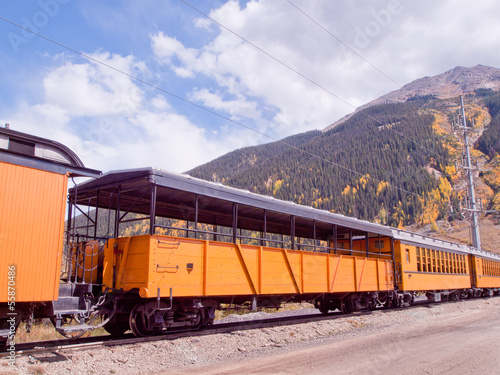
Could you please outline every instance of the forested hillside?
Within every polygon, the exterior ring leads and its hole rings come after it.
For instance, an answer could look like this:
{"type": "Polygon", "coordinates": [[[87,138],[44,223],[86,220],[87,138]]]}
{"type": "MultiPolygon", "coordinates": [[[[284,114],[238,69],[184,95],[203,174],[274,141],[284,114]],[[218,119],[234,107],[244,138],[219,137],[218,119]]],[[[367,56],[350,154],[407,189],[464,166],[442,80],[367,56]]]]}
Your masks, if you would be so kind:
{"type": "Polygon", "coordinates": [[[306,133],[297,145],[303,152],[279,142],[268,145],[273,151],[265,154],[260,145],[255,152],[250,148],[234,152],[207,164],[194,169],[187,173],[196,177],[218,181],[222,183],[287,200],[368,220],[396,226],[407,225],[419,220],[427,222],[449,215],[452,194],[449,179],[429,173],[429,167],[443,174],[452,162],[448,149],[441,140],[442,136],[432,129],[437,118],[429,111],[423,111],[435,98],[423,97],[405,103],[380,105],[368,108],[352,117],[341,125],[324,133],[306,133]]]}
{"type": "Polygon", "coordinates": [[[500,211],[500,93],[490,90],[478,90],[477,94],[482,97],[484,104],[487,108],[491,117],[491,121],[486,129],[482,134],[477,143],[477,149],[488,156],[487,171],[481,175],[486,183],[493,191],[494,195],[488,207],[491,210],[500,211]]]}
{"type": "MultiPolygon", "coordinates": [[[[193,176],[222,183],[306,205],[380,223],[400,227],[411,226],[413,231],[429,223],[432,231],[440,231],[436,225],[437,220],[451,221],[464,219],[459,207],[466,187],[463,171],[456,169],[455,162],[460,160],[462,147],[451,126],[459,107],[459,98],[440,99],[432,96],[414,97],[404,103],[388,104],[373,106],[355,114],[347,121],[337,127],[324,132],[314,131],[287,138],[280,142],[237,150],[189,172],[193,176]]],[[[500,93],[489,90],[479,90],[465,98],[467,114],[475,120],[466,122],[477,130],[471,137],[477,147],[471,151],[483,171],[476,185],[478,195],[484,203],[483,208],[500,211],[500,93]]],[[[114,214],[102,209],[98,237],[112,236],[114,225],[114,214]]],[[[126,223],[120,226],[120,235],[132,235],[148,233],[148,224],[139,221],[126,223]]],[[[185,228],[187,224],[164,218],[158,218],[163,225],[185,228]]],[[[82,217],[78,217],[76,226],[85,225],[82,217]]],[[[181,228],[178,235],[185,235],[181,228]]],[[[90,211],[90,218],[96,213],[90,211]]],[[[176,235],[175,230],[168,233],[176,235]]]]}

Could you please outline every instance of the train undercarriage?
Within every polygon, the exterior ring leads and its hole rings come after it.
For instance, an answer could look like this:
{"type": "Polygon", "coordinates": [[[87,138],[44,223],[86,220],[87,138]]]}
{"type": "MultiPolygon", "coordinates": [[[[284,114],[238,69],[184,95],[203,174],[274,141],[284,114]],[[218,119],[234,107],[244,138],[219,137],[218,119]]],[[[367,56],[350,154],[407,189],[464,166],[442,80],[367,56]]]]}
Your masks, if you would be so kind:
{"type": "Polygon", "coordinates": [[[464,299],[496,296],[500,295],[500,288],[473,288],[454,290],[365,292],[361,293],[341,293],[314,295],[256,296],[223,297],[210,299],[192,298],[167,298],[141,299],[137,291],[123,292],[119,290],[102,292],[101,285],[67,283],[61,285],[61,295],[58,301],[23,306],[24,313],[17,316],[15,325],[11,325],[3,309],[0,321],[0,339],[5,343],[15,332],[20,321],[25,321],[29,329],[34,320],[40,318],[49,318],[59,333],[67,337],[73,337],[81,335],[88,331],[102,327],[111,335],[120,336],[130,329],[135,336],[141,337],[154,335],[166,330],[187,329],[198,330],[214,323],[216,310],[222,305],[254,310],[264,307],[279,308],[283,302],[311,302],[323,315],[336,310],[345,314],[382,308],[386,309],[411,306],[416,300],[429,302],[456,301],[464,299]]]}

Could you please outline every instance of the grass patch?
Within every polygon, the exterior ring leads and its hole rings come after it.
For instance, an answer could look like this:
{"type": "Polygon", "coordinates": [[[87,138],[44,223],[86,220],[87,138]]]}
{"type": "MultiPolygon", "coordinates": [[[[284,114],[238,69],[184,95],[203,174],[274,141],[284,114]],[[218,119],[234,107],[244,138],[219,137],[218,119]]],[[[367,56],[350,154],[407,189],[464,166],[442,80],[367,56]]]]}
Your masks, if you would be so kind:
{"type": "MultiPolygon", "coordinates": [[[[304,309],[310,308],[314,308],[314,305],[307,303],[284,303],[278,308],[258,308],[257,310],[258,312],[273,313],[288,311],[304,309]]],[[[215,315],[215,320],[221,319],[229,315],[243,315],[256,312],[251,310],[250,308],[233,308],[228,305],[221,304],[221,310],[216,310],[215,315]]]]}
{"type": "MultiPolygon", "coordinates": [[[[32,342],[53,340],[64,339],[65,337],[57,332],[55,328],[49,319],[37,319],[32,326],[31,332],[29,334],[26,329],[26,323],[21,321],[16,332],[16,342],[21,343],[28,342],[32,342]]],[[[100,328],[92,331],[87,332],[81,337],[97,336],[108,335],[104,328],[100,328]]]]}

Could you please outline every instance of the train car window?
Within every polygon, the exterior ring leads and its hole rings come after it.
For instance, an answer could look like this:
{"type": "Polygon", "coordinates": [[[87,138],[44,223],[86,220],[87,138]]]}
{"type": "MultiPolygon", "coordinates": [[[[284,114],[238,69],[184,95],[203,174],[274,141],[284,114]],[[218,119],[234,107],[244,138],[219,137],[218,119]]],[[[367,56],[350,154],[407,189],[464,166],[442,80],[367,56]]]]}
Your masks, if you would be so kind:
{"type": "Polygon", "coordinates": [[[427,272],[432,272],[431,263],[431,250],[429,249],[427,249],[427,272]]]}
{"type": "Polygon", "coordinates": [[[436,273],[436,253],[433,249],[431,253],[432,255],[432,266],[433,264],[432,272],[436,273]]]}
{"type": "Polygon", "coordinates": [[[416,251],[417,265],[417,271],[420,272],[422,271],[420,254],[420,247],[416,247],[416,251]]]}
{"type": "Polygon", "coordinates": [[[437,272],[440,273],[441,273],[441,259],[442,253],[441,251],[437,251],[436,253],[437,257],[437,272]]]}
{"type": "Polygon", "coordinates": [[[9,144],[8,149],[15,152],[28,155],[34,156],[35,154],[35,147],[36,147],[35,143],[30,142],[18,139],[15,139],[11,137],[9,141],[9,144]]]}
{"type": "Polygon", "coordinates": [[[406,263],[410,263],[410,249],[406,248],[406,263]]]}
{"type": "Polygon", "coordinates": [[[426,258],[426,254],[425,249],[422,249],[422,271],[425,272],[427,271],[426,258]]]}

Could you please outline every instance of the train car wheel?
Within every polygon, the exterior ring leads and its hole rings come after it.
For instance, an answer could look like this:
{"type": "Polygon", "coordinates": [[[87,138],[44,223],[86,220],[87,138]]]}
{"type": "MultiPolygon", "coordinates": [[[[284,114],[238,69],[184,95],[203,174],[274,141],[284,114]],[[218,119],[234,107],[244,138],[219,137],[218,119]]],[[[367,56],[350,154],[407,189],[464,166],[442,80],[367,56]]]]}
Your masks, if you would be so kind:
{"type": "Polygon", "coordinates": [[[321,313],[325,315],[327,315],[328,314],[330,310],[329,305],[325,302],[323,301],[319,301],[319,305],[318,308],[321,313]]]}
{"type": "Polygon", "coordinates": [[[148,314],[147,308],[147,304],[141,303],[135,306],[130,313],[129,322],[130,329],[131,329],[135,336],[140,337],[152,336],[158,333],[162,329],[159,327],[155,327],[149,328],[150,319],[154,319],[152,314],[148,314]]]}
{"type": "Polygon", "coordinates": [[[354,296],[350,295],[342,299],[341,304],[341,310],[343,314],[350,314],[354,312],[355,310],[354,305],[355,307],[355,302],[352,297],[354,296]]]}
{"type": "Polygon", "coordinates": [[[121,322],[113,321],[115,322],[110,322],[106,323],[103,327],[110,335],[115,336],[120,336],[130,329],[128,322],[121,322]]]}
{"type": "Polygon", "coordinates": [[[200,330],[207,326],[205,316],[206,315],[203,309],[199,309],[194,322],[193,323],[193,328],[196,330],[200,330]]]}

